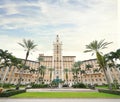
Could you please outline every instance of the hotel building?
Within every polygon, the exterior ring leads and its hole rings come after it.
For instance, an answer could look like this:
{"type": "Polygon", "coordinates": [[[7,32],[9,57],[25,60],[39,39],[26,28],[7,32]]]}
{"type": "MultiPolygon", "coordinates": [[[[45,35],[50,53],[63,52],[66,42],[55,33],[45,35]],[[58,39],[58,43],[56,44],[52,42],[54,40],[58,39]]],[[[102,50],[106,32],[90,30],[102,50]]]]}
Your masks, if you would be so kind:
{"type": "MultiPolygon", "coordinates": [[[[61,80],[65,82],[63,83],[68,83],[70,86],[75,83],[74,77],[74,73],[71,71],[75,62],[75,60],[76,56],[63,56],[62,53],[62,42],[60,40],[58,35],[57,34],[55,42],[53,44],[53,55],[51,56],[46,56],[43,54],[39,54],[39,56],[43,58],[43,61],[40,62],[40,65],[42,65],[46,67],[45,75],[43,81],[45,82],[43,83],[48,83],[48,84],[52,81],[56,79],[60,79],[61,80]],[[65,71],[63,70],[68,69],[68,81],[66,78],[65,71]],[[52,79],[50,79],[50,68],[52,68],[53,69],[52,74],[52,79]]],[[[85,73],[81,74],[82,73],[78,72],[78,82],[82,82],[86,84],[99,84],[97,85],[107,84],[106,79],[102,70],[100,71],[95,71],[96,69],[98,70],[99,68],[99,66],[96,59],[92,59],[88,60],[82,61],[81,67],[80,65],[81,70],[85,70],[85,73]],[[88,70],[86,70],[86,65],[88,65],[88,64],[92,66],[93,67],[88,70]]],[[[12,66],[11,68],[1,68],[0,71],[0,83],[4,82],[3,81],[3,79],[5,83],[17,84],[19,79],[20,71],[16,67],[12,66]]],[[[37,72],[30,72],[30,70],[24,70],[22,82],[22,84],[28,84],[32,82],[38,83],[37,82],[38,76],[37,72]]],[[[120,84],[120,71],[117,70],[113,68],[107,72],[111,75],[110,78],[111,81],[112,83],[115,78],[120,84]]],[[[28,60],[26,64],[32,69],[38,70],[36,69],[39,67],[39,63],[35,61],[28,60]]]]}

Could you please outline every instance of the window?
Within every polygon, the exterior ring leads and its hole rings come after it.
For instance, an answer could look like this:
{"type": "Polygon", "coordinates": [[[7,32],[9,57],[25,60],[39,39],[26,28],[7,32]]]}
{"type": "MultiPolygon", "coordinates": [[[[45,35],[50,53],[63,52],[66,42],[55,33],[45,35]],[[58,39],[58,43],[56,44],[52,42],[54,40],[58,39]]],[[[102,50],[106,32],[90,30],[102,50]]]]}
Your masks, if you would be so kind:
{"type": "Polygon", "coordinates": [[[8,81],[8,78],[6,78],[6,81],[8,81]]]}

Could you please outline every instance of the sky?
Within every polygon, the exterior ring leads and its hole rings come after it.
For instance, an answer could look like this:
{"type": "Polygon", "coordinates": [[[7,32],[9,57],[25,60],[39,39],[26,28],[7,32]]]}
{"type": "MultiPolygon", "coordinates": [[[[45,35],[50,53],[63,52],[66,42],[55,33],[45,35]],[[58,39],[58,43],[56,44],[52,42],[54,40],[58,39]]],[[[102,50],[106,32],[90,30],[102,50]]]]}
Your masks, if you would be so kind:
{"type": "Polygon", "coordinates": [[[27,40],[30,39],[34,41],[34,43],[38,45],[36,49],[30,53],[29,60],[36,60],[38,56],[40,53],[44,53],[44,55],[53,55],[53,42],[55,42],[56,37],[57,33],[59,35],[63,45],[62,46],[63,52],[62,50],[63,55],[68,56],[76,56],[76,60],[86,60],[90,59],[95,58],[95,56],[91,56],[91,53],[84,53],[84,50],[86,50],[85,45],[87,45],[94,40],[98,40],[99,41],[103,39],[108,42],[113,42],[112,44],[108,46],[108,48],[102,51],[105,55],[105,53],[109,53],[111,51],[115,51],[120,48],[120,34],[118,27],[119,17],[118,8],[119,10],[118,1],[120,0],[0,0],[0,49],[7,50],[17,57],[20,58],[25,58],[26,53],[23,48],[19,45],[18,46],[18,42],[22,43],[22,40],[25,39],[27,40]]]}

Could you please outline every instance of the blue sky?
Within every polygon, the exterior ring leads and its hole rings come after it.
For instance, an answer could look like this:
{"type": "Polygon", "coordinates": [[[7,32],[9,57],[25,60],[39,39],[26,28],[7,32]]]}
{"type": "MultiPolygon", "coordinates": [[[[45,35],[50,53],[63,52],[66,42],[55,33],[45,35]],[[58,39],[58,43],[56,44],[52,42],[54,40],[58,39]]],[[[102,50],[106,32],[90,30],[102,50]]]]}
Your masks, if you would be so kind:
{"type": "Polygon", "coordinates": [[[38,46],[36,50],[30,55],[29,59],[34,60],[35,60],[39,53],[45,53],[45,55],[52,55],[53,43],[55,40],[57,34],[59,34],[60,38],[63,43],[63,55],[76,55],[78,60],[83,60],[93,58],[90,53],[88,54],[84,54],[83,52],[85,49],[85,45],[89,44],[91,41],[104,39],[109,42],[113,42],[114,43],[109,46],[110,47],[102,52],[106,53],[112,51],[114,51],[120,47],[120,41],[119,39],[120,37],[117,25],[118,19],[118,15],[117,0],[0,0],[0,36],[1,40],[0,45],[1,49],[7,49],[15,55],[15,56],[23,58],[25,57],[25,53],[22,47],[20,47],[17,43],[22,41],[23,38],[28,39],[34,40],[37,45],[38,43],[38,46]]]}

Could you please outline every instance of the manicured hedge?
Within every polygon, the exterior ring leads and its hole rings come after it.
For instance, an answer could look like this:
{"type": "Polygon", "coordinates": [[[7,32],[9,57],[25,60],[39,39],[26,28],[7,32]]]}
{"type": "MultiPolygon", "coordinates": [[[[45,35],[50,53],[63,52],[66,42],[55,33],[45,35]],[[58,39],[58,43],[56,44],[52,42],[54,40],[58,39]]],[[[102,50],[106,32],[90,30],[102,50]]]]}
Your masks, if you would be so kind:
{"type": "Polygon", "coordinates": [[[61,87],[69,87],[69,85],[67,84],[65,84],[61,87]]]}
{"type": "Polygon", "coordinates": [[[112,94],[120,95],[120,91],[114,90],[108,90],[102,89],[98,89],[99,92],[107,93],[112,94]]]}
{"type": "Polygon", "coordinates": [[[26,90],[7,90],[5,91],[1,93],[0,92],[0,97],[7,97],[18,94],[26,92],[26,90]]]}
{"type": "Polygon", "coordinates": [[[87,86],[82,83],[78,83],[71,86],[74,88],[87,88],[85,87],[87,86]]]}
{"type": "Polygon", "coordinates": [[[33,83],[32,88],[48,88],[50,86],[47,84],[34,84],[33,83]]]}

